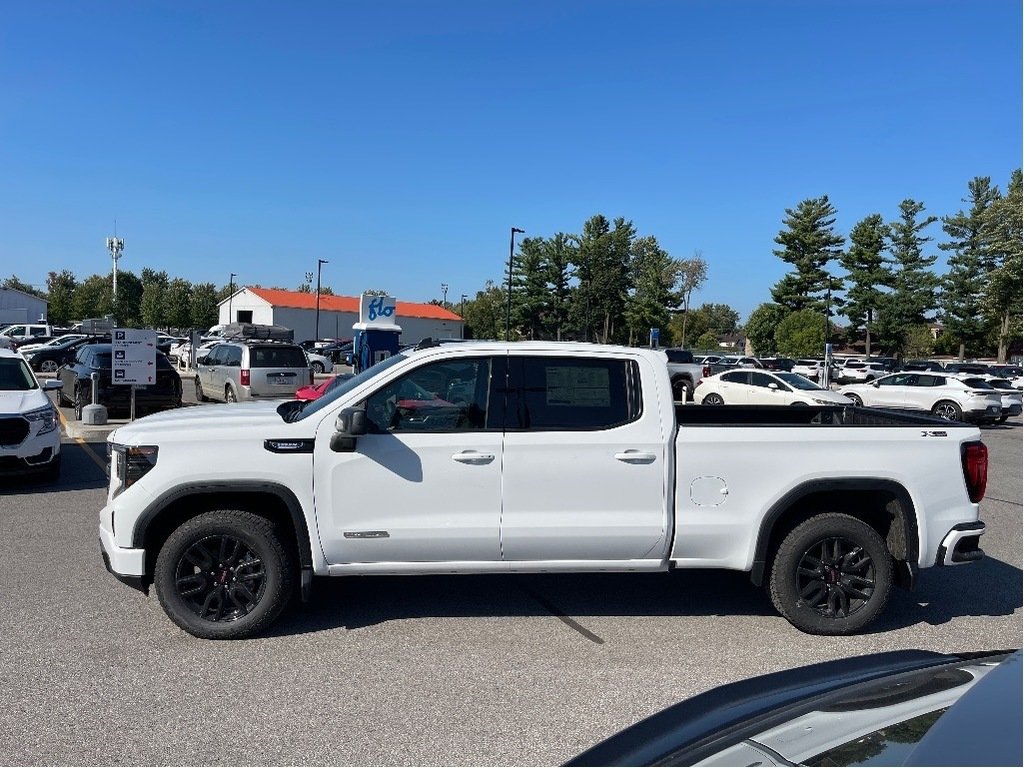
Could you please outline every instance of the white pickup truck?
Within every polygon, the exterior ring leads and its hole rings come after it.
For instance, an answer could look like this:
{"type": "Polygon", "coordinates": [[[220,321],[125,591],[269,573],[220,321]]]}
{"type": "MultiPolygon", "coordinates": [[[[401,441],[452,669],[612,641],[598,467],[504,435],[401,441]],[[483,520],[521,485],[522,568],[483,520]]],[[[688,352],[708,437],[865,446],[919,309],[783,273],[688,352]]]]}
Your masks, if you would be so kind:
{"type": "Polygon", "coordinates": [[[911,588],[920,568],[962,564],[981,558],[978,507],[987,480],[987,452],[974,426],[850,407],[730,407],[676,406],[662,353],[587,343],[478,343],[432,346],[392,356],[317,400],[196,407],[148,416],[111,433],[109,501],[100,514],[99,534],[105,566],[120,580],[145,590],[152,584],[167,615],[185,631],[204,638],[237,638],[264,630],[296,593],[308,600],[314,576],[591,571],[652,571],[686,567],[746,570],[787,620],[810,634],[845,634],[860,631],[881,612],[893,584],[911,588]]]}

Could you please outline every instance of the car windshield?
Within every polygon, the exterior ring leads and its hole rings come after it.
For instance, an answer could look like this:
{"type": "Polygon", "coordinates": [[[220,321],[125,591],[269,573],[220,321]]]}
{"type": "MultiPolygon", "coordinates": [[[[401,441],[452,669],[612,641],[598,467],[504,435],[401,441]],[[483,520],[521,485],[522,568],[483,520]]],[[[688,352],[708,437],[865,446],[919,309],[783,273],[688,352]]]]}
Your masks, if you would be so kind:
{"type": "Polygon", "coordinates": [[[298,421],[306,418],[329,406],[339,398],[398,363],[406,359],[406,355],[396,354],[383,360],[356,375],[341,382],[338,386],[329,389],[318,399],[306,402],[290,401],[277,410],[288,421],[298,421]]]}
{"type": "Polygon", "coordinates": [[[809,391],[822,390],[822,388],[806,377],[791,373],[782,372],[775,374],[779,379],[795,389],[809,391]]]}
{"type": "Polygon", "coordinates": [[[1005,379],[992,379],[988,381],[989,385],[996,389],[1005,390],[1016,390],[1009,381],[1005,379]]]}
{"type": "Polygon", "coordinates": [[[24,360],[19,357],[5,357],[0,359],[0,391],[26,391],[38,388],[38,384],[24,360]]]}

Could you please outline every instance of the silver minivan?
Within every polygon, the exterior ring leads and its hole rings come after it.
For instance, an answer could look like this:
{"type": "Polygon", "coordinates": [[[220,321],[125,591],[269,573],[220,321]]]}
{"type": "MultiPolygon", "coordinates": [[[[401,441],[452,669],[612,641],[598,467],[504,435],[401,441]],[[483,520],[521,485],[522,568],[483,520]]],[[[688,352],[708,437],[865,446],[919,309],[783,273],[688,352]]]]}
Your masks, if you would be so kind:
{"type": "Polygon", "coordinates": [[[233,402],[260,399],[289,399],[294,397],[297,389],[313,383],[313,374],[302,348],[295,344],[269,341],[238,341],[216,344],[204,357],[197,361],[195,381],[197,399],[201,401],[214,400],[233,402]]]}

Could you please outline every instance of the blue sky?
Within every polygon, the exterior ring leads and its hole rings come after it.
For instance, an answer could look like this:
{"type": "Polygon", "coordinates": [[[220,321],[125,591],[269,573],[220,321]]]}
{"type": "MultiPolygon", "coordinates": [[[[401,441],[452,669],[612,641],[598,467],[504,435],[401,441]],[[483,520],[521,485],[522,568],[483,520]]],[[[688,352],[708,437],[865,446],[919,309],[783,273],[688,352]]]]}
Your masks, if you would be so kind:
{"type": "Polygon", "coordinates": [[[912,196],[939,217],[959,210],[970,178],[988,174],[1001,188],[1022,159],[1021,6],[1019,2],[870,2],[469,2],[11,2],[0,5],[0,273],[42,286],[49,270],[71,269],[81,278],[111,268],[104,241],[116,227],[126,243],[122,269],[154,268],[195,281],[257,283],[295,288],[324,257],[323,282],[341,294],[382,287],[404,301],[440,299],[440,283],[449,283],[449,301],[502,277],[511,225],[535,237],[575,231],[594,213],[627,217],[677,258],[702,251],[710,266],[709,281],[693,301],[728,302],[745,318],[787,269],[772,252],[787,207],[826,193],[835,205],[842,234],[871,212],[895,220],[900,200],[912,196]]]}

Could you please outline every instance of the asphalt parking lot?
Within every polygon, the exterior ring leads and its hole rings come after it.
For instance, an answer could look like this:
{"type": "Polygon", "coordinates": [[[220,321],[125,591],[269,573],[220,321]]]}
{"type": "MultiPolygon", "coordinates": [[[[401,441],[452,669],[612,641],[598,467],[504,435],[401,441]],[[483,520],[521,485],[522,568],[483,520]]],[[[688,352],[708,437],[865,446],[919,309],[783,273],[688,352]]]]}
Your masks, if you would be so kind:
{"type": "Polygon", "coordinates": [[[57,486],[16,485],[0,491],[0,762],[7,764],[155,764],[530,765],[559,763],[617,730],[678,700],[726,682],[804,664],[885,650],[913,648],[953,651],[1022,647],[1022,431],[1020,418],[983,431],[991,462],[987,497],[982,503],[987,559],[967,567],[925,570],[915,593],[894,591],[888,610],[868,634],[844,639],[804,635],[780,618],[744,574],[704,571],[645,574],[350,578],[316,582],[313,604],[295,607],[262,638],[222,643],[193,639],[168,621],[155,600],[118,583],[103,570],[96,538],[97,513],[106,500],[102,440],[98,435],[65,440],[63,475],[57,486]]]}

